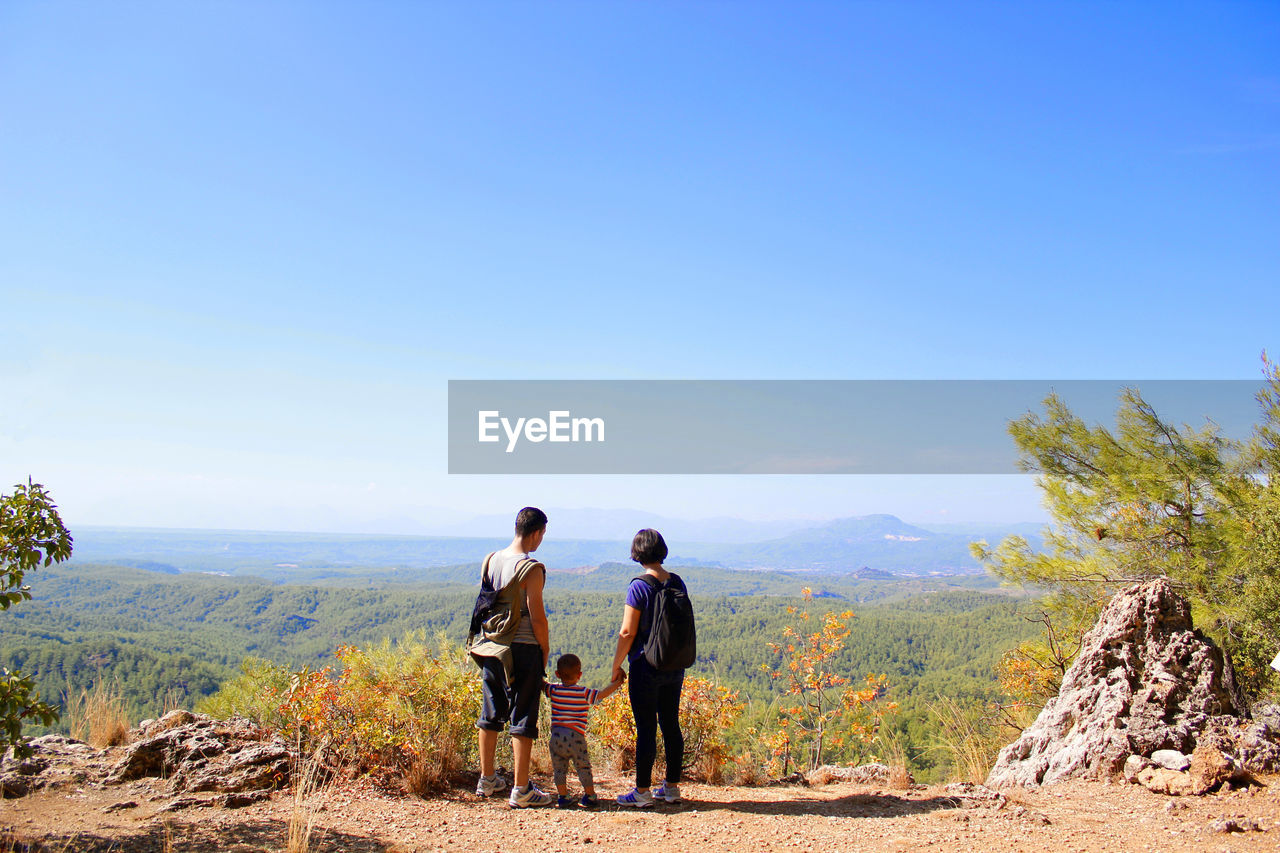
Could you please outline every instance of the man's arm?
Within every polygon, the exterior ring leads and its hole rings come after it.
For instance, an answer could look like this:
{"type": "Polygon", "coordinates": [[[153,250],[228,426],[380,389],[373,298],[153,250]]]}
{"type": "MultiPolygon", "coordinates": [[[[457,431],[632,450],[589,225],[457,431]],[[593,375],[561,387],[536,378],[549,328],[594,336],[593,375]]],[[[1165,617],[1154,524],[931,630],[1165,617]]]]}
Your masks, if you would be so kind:
{"type": "Polygon", "coordinates": [[[543,599],[543,592],[545,581],[545,567],[541,570],[530,572],[525,583],[525,587],[532,629],[536,639],[542,650],[545,670],[549,656],[549,625],[543,599]]]}

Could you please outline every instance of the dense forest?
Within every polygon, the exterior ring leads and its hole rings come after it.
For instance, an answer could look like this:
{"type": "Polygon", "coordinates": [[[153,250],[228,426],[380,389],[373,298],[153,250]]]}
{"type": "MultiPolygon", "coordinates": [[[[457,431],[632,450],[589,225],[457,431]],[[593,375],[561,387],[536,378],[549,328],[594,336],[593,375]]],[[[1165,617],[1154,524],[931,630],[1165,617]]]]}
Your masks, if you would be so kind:
{"type": "MultiPolygon", "coordinates": [[[[34,599],[22,608],[0,614],[0,658],[34,676],[42,697],[61,701],[98,682],[117,686],[134,721],[158,713],[164,704],[190,707],[234,674],[245,657],[264,658],[293,667],[323,666],[340,644],[367,646],[416,631],[462,641],[475,588],[460,582],[476,573],[473,565],[440,572],[458,583],[386,584],[370,588],[285,584],[193,573],[175,575],[113,565],[74,563],[42,570],[32,578],[34,599]]],[[[854,609],[853,631],[840,657],[839,668],[855,677],[868,672],[885,673],[901,710],[888,724],[902,733],[917,767],[928,767],[932,725],[926,707],[939,696],[977,702],[995,696],[994,664],[1005,650],[1036,633],[1026,601],[957,585],[961,582],[984,584],[983,578],[870,580],[850,577],[830,582],[808,606],[813,611],[854,609]]],[[[777,662],[765,643],[778,639],[791,619],[786,606],[801,604],[797,579],[790,576],[695,567],[683,570],[698,607],[699,672],[734,689],[755,706],[771,703],[775,688],[764,668],[777,662]]],[[[571,651],[583,657],[587,682],[604,682],[622,609],[622,593],[635,568],[614,564],[584,574],[551,573],[546,598],[552,629],[553,655],[571,651]]]]}

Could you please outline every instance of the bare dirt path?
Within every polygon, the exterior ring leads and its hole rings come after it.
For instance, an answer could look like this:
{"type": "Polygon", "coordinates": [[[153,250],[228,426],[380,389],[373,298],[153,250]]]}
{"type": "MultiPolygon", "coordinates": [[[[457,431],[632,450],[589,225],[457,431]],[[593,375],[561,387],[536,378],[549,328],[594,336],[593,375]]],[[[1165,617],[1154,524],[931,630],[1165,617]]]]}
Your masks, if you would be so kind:
{"type": "MultiPolygon", "coordinates": [[[[1071,782],[1036,791],[1015,791],[1003,803],[936,786],[894,790],[844,784],[815,787],[746,788],[690,784],[682,787],[690,802],[636,813],[607,805],[595,812],[547,809],[513,811],[501,800],[484,802],[463,791],[428,800],[385,794],[361,783],[347,783],[315,795],[310,812],[317,823],[310,850],[391,853],[438,850],[495,853],[516,851],[611,850],[716,853],[720,851],[799,850],[1079,851],[1274,851],[1280,848],[1280,778],[1268,786],[1193,798],[1168,798],[1131,785],[1071,782]],[[1246,831],[1220,832],[1223,819],[1230,819],[1246,831]]],[[[48,790],[0,803],[0,850],[231,853],[284,850],[287,827],[296,805],[288,790],[245,808],[196,807],[165,813],[164,782],[149,779],[120,786],[48,790]]],[[[604,777],[599,788],[604,793],[625,790],[625,779],[604,777]]]]}

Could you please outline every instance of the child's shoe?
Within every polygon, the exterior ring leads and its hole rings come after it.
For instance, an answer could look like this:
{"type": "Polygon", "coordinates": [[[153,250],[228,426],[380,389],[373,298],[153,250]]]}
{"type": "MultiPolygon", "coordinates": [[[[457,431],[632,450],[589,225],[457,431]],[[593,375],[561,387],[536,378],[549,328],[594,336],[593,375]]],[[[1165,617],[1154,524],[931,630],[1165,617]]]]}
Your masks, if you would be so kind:
{"type": "Polygon", "coordinates": [[[549,806],[557,801],[556,795],[542,791],[529,782],[525,790],[513,787],[509,799],[509,807],[514,808],[524,808],[549,806]]]}
{"type": "Polygon", "coordinates": [[[578,803],[579,808],[590,809],[595,808],[599,806],[599,801],[596,795],[586,794],[584,793],[578,803]]]}
{"type": "Polygon", "coordinates": [[[660,786],[652,790],[652,796],[655,801],[662,800],[670,804],[680,803],[682,800],[678,785],[664,781],[660,786]]]}
{"type": "Polygon", "coordinates": [[[501,775],[495,774],[489,777],[481,776],[477,784],[475,795],[486,798],[505,790],[509,784],[501,775]]]}
{"type": "Polygon", "coordinates": [[[556,808],[559,809],[571,808],[574,804],[573,800],[569,797],[565,795],[557,795],[556,808]]]}
{"type": "Polygon", "coordinates": [[[633,788],[629,793],[617,796],[617,802],[620,806],[640,808],[651,808],[654,804],[654,799],[651,793],[647,792],[641,792],[637,789],[633,788]]]}

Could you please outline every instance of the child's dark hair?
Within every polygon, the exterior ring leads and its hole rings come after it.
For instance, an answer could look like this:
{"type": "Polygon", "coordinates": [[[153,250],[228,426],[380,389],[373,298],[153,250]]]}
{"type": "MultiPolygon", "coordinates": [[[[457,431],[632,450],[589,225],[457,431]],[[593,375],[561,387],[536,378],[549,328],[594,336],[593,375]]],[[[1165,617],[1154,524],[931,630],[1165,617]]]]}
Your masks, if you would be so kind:
{"type": "Polygon", "coordinates": [[[641,529],[634,537],[631,550],[631,559],[643,565],[656,563],[661,564],[668,555],[668,548],[660,533],[653,529],[641,529]]]}
{"type": "Polygon", "coordinates": [[[581,671],[581,661],[577,655],[571,653],[560,656],[557,661],[556,668],[556,674],[563,675],[575,671],[581,671]]]}

